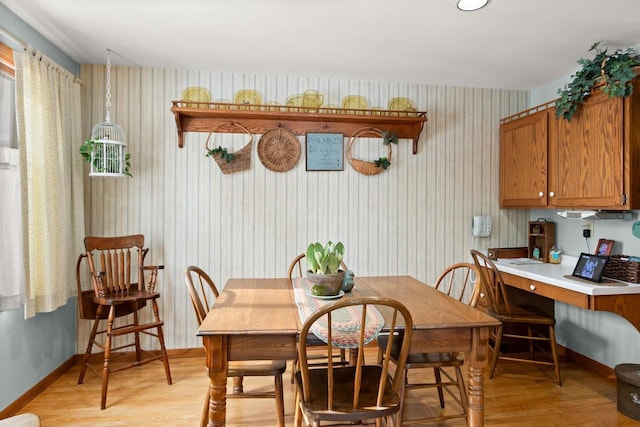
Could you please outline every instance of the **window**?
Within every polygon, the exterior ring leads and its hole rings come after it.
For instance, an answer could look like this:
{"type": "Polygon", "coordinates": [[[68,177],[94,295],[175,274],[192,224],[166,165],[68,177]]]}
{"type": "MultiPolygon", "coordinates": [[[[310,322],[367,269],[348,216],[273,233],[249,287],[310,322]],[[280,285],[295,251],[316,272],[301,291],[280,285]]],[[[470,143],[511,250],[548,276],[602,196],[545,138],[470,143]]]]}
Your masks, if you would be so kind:
{"type": "Polygon", "coordinates": [[[16,122],[15,109],[15,68],[12,49],[0,42],[0,147],[6,147],[17,148],[16,122]]]}

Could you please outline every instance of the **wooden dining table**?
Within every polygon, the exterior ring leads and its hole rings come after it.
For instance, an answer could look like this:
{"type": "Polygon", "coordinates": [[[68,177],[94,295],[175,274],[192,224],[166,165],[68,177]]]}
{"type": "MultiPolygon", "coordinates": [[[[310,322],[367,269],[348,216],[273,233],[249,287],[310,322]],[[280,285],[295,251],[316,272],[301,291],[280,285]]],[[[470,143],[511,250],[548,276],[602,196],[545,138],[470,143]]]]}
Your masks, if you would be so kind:
{"type": "MultiPolygon", "coordinates": [[[[264,360],[293,360],[296,355],[297,338],[303,322],[296,304],[291,280],[287,278],[248,278],[229,280],[198,330],[198,335],[202,337],[206,353],[206,364],[210,381],[210,400],[208,426],[224,426],[226,421],[226,403],[227,369],[229,361],[264,360]]],[[[456,300],[410,276],[381,276],[377,277],[356,277],[354,287],[360,295],[381,296],[395,299],[403,303],[409,310],[413,318],[414,328],[411,352],[459,352],[465,354],[465,363],[468,367],[468,426],[484,426],[484,384],[483,371],[488,362],[488,341],[491,328],[498,325],[497,321],[484,313],[456,300]]]]}

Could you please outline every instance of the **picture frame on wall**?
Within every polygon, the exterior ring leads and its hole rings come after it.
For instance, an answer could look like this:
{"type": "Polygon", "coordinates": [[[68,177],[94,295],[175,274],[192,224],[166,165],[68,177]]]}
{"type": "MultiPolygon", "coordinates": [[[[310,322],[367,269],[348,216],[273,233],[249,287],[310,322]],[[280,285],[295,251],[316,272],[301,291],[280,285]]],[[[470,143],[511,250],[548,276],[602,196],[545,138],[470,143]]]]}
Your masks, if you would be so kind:
{"type": "Polygon", "coordinates": [[[598,255],[602,255],[607,256],[611,255],[613,247],[616,241],[612,240],[604,239],[599,239],[595,254],[598,255]]]}
{"type": "Polygon", "coordinates": [[[341,133],[306,133],[306,171],[340,171],[344,170],[344,135],[341,133]]]}

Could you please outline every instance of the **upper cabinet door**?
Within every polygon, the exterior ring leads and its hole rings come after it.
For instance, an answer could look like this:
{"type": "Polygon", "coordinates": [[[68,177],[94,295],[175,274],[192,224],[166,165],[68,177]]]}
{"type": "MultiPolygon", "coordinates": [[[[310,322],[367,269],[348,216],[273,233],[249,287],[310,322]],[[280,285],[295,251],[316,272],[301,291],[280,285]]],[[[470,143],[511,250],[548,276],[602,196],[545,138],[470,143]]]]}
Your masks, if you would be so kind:
{"type": "Polygon", "coordinates": [[[547,207],[547,189],[548,115],[548,111],[540,111],[502,124],[500,128],[500,206],[512,208],[547,207]]]}
{"type": "Polygon", "coordinates": [[[619,209],[624,208],[624,169],[623,98],[610,98],[600,90],[590,96],[570,121],[558,118],[554,124],[556,129],[554,137],[550,139],[550,165],[549,206],[564,207],[577,207],[619,209]]]}

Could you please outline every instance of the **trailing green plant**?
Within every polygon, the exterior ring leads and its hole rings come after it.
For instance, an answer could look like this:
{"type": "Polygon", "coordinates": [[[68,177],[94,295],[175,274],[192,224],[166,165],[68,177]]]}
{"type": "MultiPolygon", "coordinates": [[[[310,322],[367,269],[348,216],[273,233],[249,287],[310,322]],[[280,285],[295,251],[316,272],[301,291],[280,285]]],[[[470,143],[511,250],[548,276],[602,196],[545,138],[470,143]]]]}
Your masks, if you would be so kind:
{"type": "Polygon", "coordinates": [[[306,253],[306,257],[308,269],[315,274],[334,274],[338,273],[345,250],[344,246],[341,241],[334,245],[330,240],[326,245],[323,245],[318,242],[309,244],[306,253]]]}
{"type": "MultiPolygon", "coordinates": [[[[93,159],[93,169],[98,172],[108,172],[120,169],[119,156],[115,155],[106,159],[104,163],[100,161],[101,159],[95,156],[93,159]]],[[[96,141],[87,138],[80,147],[79,151],[85,161],[91,164],[92,158],[92,154],[96,146],[96,141]]],[[[130,153],[126,152],[124,159],[124,167],[123,174],[133,178],[132,174],[130,172],[131,163],[130,162],[130,153]]]]}
{"type": "Polygon", "coordinates": [[[383,169],[387,169],[390,165],[391,164],[389,160],[385,157],[380,157],[379,159],[374,161],[376,167],[382,167],[383,169]]]}
{"type": "Polygon", "coordinates": [[[578,108],[590,94],[596,84],[603,83],[603,92],[610,97],[623,97],[631,95],[633,89],[632,80],[636,75],[634,67],[640,66],[640,58],[633,48],[619,49],[610,55],[605,47],[603,51],[599,46],[601,42],[597,42],[592,45],[589,51],[596,51],[592,59],[581,58],[578,62],[581,66],[580,70],[571,76],[571,81],[558,91],[559,97],[556,103],[556,114],[558,118],[562,117],[570,121],[578,108]]]}
{"type": "Polygon", "coordinates": [[[227,149],[220,146],[216,148],[207,151],[206,157],[218,155],[229,163],[234,159],[234,154],[230,153],[228,153],[227,149]]]}

